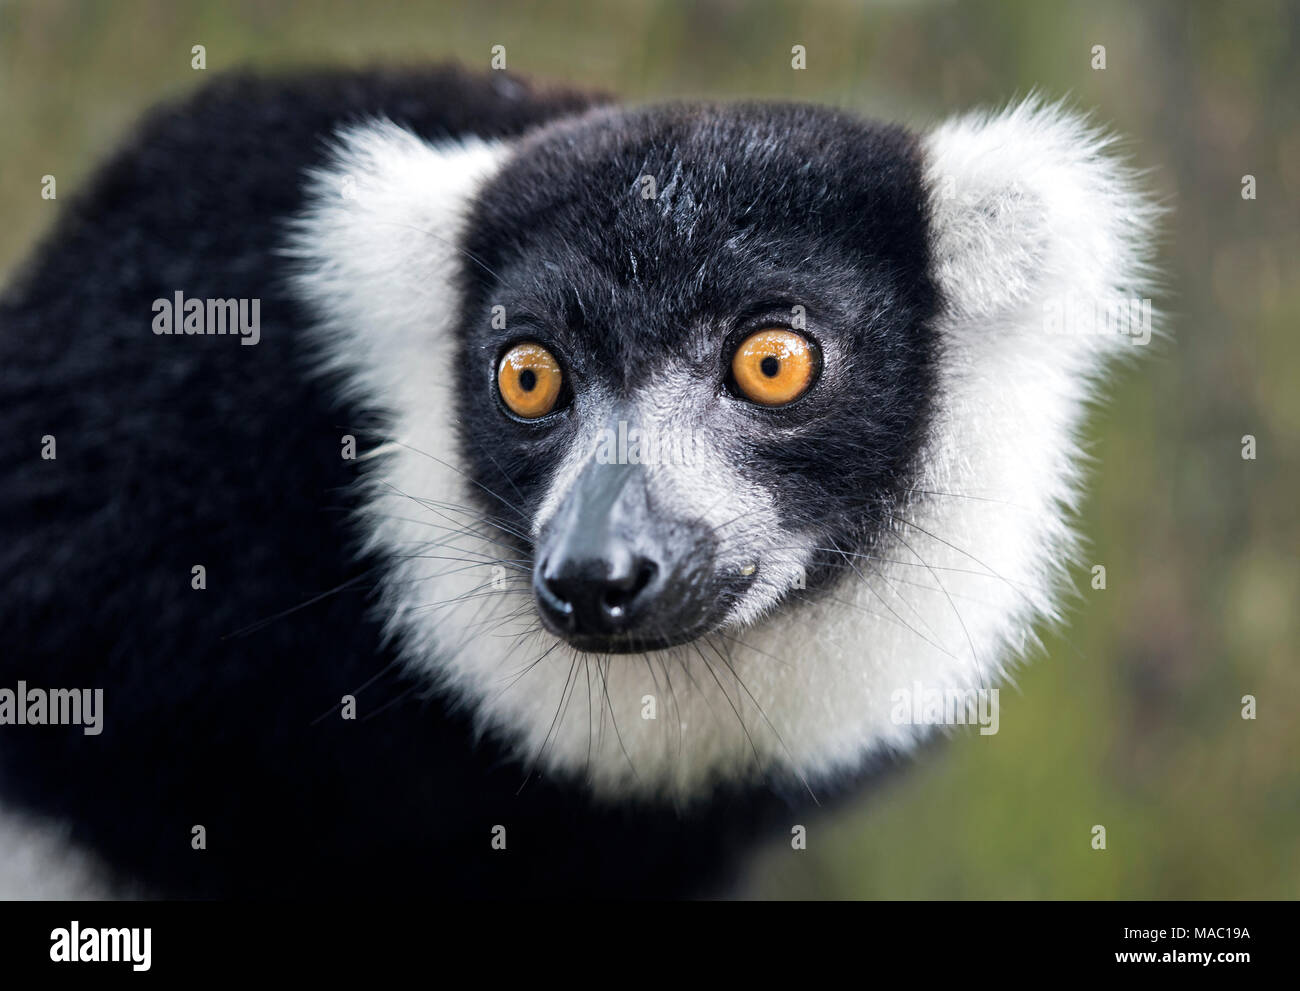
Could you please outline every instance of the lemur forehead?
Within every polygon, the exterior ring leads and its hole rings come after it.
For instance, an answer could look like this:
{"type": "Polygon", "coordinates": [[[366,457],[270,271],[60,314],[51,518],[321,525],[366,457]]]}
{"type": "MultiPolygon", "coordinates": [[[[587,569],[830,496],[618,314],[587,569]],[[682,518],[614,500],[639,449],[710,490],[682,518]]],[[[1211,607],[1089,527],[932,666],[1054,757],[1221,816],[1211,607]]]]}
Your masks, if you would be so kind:
{"type": "Polygon", "coordinates": [[[467,248],[493,272],[469,271],[471,303],[505,305],[513,321],[529,317],[561,334],[573,333],[572,344],[619,348],[627,354],[601,354],[601,359],[661,356],[706,356],[721,326],[760,307],[820,307],[828,314],[873,284],[883,293],[926,267],[928,234],[922,171],[914,140],[900,128],[859,121],[829,109],[780,104],[674,105],[628,110],[604,109],[542,129],[525,139],[479,196],[468,227],[467,248]],[[611,338],[609,326],[625,328],[611,338]]]}

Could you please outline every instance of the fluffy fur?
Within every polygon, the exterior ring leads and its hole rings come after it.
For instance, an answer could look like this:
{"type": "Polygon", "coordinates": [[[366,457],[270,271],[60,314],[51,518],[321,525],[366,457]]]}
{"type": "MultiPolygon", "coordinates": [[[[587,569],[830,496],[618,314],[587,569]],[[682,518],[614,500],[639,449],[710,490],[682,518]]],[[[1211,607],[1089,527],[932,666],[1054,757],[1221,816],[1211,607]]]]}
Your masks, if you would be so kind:
{"type": "MultiPolygon", "coordinates": [[[[744,519],[731,567],[751,558],[775,559],[756,589],[734,604],[718,637],[639,657],[593,658],[577,654],[535,622],[525,580],[494,596],[492,575],[514,573],[514,551],[501,526],[482,526],[476,506],[537,536],[592,453],[614,400],[589,396],[579,435],[534,476],[542,487],[535,511],[513,519],[513,497],[528,501],[496,459],[477,477],[459,467],[491,445],[503,463],[518,456],[475,431],[490,413],[476,410],[464,453],[446,423],[458,386],[443,370],[476,357],[456,351],[455,283],[437,284],[435,272],[457,271],[430,254],[464,238],[464,189],[443,182],[444,170],[484,180],[504,167],[511,200],[522,200],[506,151],[425,146],[423,166],[412,167],[410,136],[381,125],[351,132],[295,242],[305,265],[298,288],[326,312],[324,350],[332,367],[347,366],[355,392],[394,398],[396,443],[380,452],[367,506],[375,547],[397,563],[385,578],[387,622],[409,663],[474,700],[479,724],[558,772],[583,775],[600,795],[666,794],[689,800],[717,781],[779,775],[811,786],[852,768],[877,749],[909,747],[917,728],[893,722],[891,697],[897,689],[994,687],[1043,619],[1054,619],[1073,547],[1067,520],[1079,487],[1076,431],[1108,359],[1134,346],[1119,335],[1050,334],[1049,305],[1145,294],[1142,265],[1151,218],[1124,168],[1102,154],[1106,140],[1064,110],[1029,101],[1001,115],[968,117],[942,125],[923,140],[936,274],[946,304],[935,319],[942,346],[933,413],[915,475],[876,543],[846,545],[847,582],[825,597],[788,596],[797,567],[816,568],[815,541],[751,478],[756,469],[720,446],[703,448],[694,466],[657,465],[662,497],[695,504],[714,528],[744,519]],[[333,193],[344,176],[360,173],[374,195],[343,202],[333,193]],[[644,697],[665,698],[667,719],[641,719],[644,697]],[[359,350],[350,339],[364,325],[380,345],[359,350]],[[410,554],[430,546],[444,554],[410,554]]],[[[693,370],[659,366],[630,409],[632,423],[700,441],[701,423],[690,423],[693,370]]],[[[691,202],[687,214],[708,214],[694,150],[683,140],[664,163],[628,160],[626,210],[637,210],[635,178],[656,166],[672,170],[668,191],[691,202]]],[[[565,125],[566,152],[589,125],[622,137],[603,111],[589,124],[565,125]]],[[[554,274],[564,289],[583,275],[579,264],[554,274]]],[[[864,219],[846,221],[867,240],[872,226],[864,219]]],[[[545,155],[537,136],[518,155],[545,155]]],[[[497,257],[488,244],[474,244],[476,259],[497,257]]],[[[675,226],[672,236],[688,242],[697,232],[675,226]]],[[[635,325],[646,334],[654,319],[642,314],[635,325]]],[[[706,115],[702,130],[726,132],[706,115]]],[[[642,231],[621,244],[643,246],[642,231]]],[[[488,279],[500,299],[510,290],[488,279]]]]}
{"type": "Polygon", "coordinates": [[[1087,403],[1126,342],[1115,335],[1048,333],[1044,316],[1118,294],[1143,296],[1151,212],[1100,136],[1069,112],[1030,101],[999,114],[957,119],[919,136],[815,108],[756,105],[614,109],[591,97],[538,91],[513,78],[443,70],[262,80],[235,76],[150,119],[75,204],[0,305],[6,409],[0,586],[10,644],[3,681],[106,688],[106,732],[94,739],[56,728],[0,729],[0,784],[8,801],[54,818],[119,874],[166,893],[271,894],[429,887],[447,894],[674,893],[705,890],[752,836],[788,825],[801,802],[857,787],[882,756],[913,745],[919,730],[890,719],[896,688],[993,685],[1057,609],[1073,545],[1068,519],[1079,485],[1076,438],[1087,403]],[[646,654],[582,655],[538,626],[529,591],[532,547],[544,539],[602,429],[621,419],[698,443],[691,463],[645,466],[645,492],[661,513],[704,523],[712,568],[695,591],[709,630],[692,643],[646,654]],[[728,340],[804,304],[825,365],[809,401],[784,411],[749,410],[721,389],[728,340]],[[491,372],[501,345],[543,337],[571,362],[573,406],[544,429],[510,422],[492,405],[491,372]],[[179,289],[192,297],[261,297],[262,343],[151,336],[149,302],[179,289]],[[58,437],[57,461],[36,457],[44,434],[58,437]],[[359,720],[338,717],[342,695],[358,697],[359,720]],[[190,589],[190,566],[207,566],[209,589],[190,589]],[[507,826],[508,853],[490,849],[492,826],[507,826]],[[192,825],[208,827],[209,849],[190,849],[192,825]],[[358,438],[358,462],[339,457],[346,434],[358,438]],[[642,175],[657,176],[657,199],[639,197],[642,175]]]}

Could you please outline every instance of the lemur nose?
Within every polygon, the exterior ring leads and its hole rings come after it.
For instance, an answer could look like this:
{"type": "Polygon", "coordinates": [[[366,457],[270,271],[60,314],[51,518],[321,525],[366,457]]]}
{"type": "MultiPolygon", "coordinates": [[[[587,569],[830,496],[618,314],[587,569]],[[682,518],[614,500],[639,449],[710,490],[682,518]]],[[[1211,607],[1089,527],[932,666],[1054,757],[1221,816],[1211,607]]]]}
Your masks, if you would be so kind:
{"type": "Polygon", "coordinates": [[[559,626],[576,636],[607,635],[622,632],[633,626],[646,607],[657,597],[661,567],[648,557],[633,554],[622,548],[612,548],[612,553],[598,557],[563,556],[545,561],[542,565],[539,600],[559,626]]]}
{"type": "Polygon", "coordinates": [[[534,595],[542,625],[582,650],[616,652],[646,649],[697,623],[696,612],[706,604],[703,596],[691,594],[697,586],[694,575],[706,572],[713,552],[696,526],[657,511],[649,496],[645,470],[638,465],[608,464],[593,461],[580,473],[537,541],[533,582],[534,595]]]}

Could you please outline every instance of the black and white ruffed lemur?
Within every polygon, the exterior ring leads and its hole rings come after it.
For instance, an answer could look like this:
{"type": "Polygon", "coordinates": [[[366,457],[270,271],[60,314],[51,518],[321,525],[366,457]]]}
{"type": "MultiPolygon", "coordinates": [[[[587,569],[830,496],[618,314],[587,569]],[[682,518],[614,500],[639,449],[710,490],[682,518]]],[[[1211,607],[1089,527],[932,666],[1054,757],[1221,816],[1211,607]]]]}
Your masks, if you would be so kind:
{"type": "Polygon", "coordinates": [[[898,713],[898,692],[990,688],[1058,615],[1075,541],[1069,523],[1081,476],[1076,441],[1086,409],[1133,339],[1048,324],[1104,299],[1147,295],[1154,209],[1106,136],[1073,112],[1037,99],[913,131],[816,105],[750,102],[630,106],[509,76],[434,68],[225,76],[148,116],[82,189],[60,188],[57,223],[0,297],[0,682],[14,717],[19,688],[102,690],[102,726],[0,724],[0,879],[6,896],[133,894],[263,897],[420,892],[444,896],[669,896],[723,893],[754,842],[781,837],[929,732],[898,713]]]}

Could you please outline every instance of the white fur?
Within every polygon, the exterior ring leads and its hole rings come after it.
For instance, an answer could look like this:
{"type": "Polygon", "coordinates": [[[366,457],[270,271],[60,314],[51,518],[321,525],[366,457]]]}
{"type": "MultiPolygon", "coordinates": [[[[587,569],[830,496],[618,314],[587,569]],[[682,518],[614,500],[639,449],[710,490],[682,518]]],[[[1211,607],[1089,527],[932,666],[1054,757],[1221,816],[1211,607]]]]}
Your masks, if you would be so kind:
{"type": "MultiPolygon", "coordinates": [[[[606,658],[577,654],[537,626],[525,573],[504,563],[492,526],[478,522],[471,488],[458,468],[447,373],[457,304],[451,276],[464,261],[455,251],[468,203],[509,156],[509,147],[475,141],[429,145],[387,122],[344,134],[337,160],[317,181],[312,206],[294,228],[298,291],[319,310],[322,363],[346,374],[354,396],[395,413],[394,439],[376,453],[363,516],[373,547],[399,557],[382,581],[382,613],[406,660],[471,704],[481,728],[498,736],[541,772],[582,776],[598,795],[654,794],[681,801],[701,795],[720,779],[769,775],[809,782],[855,765],[873,751],[909,747],[923,730],[891,721],[891,695],[898,689],[992,686],[1033,642],[1036,623],[1054,618],[1074,544],[1066,518],[1077,497],[1080,457],[1074,439],[1109,358],[1133,347],[1115,337],[1046,334],[1044,305],[1143,292],[1152,216],[1128,171],[1103,154],[1107,142],[1073,115],[1031,100],[1004,113],[951,120],[923,138],[936,232],[937,272],[949,306],[942,319],[941,403],[920,480],[887,547],[859,563],[860,575],[817,603],[794,598],[774,613],[765,608],[808,556],[807,539],[783,535],[764,491],[719,457],[654,470],[656,493],[688,502],[715,524],[748,513],[742,532],[730,531],[722,566],[743,567],[746,547],[761,557],[760,583],[723,635],[655,654],[606,658]],[[655,696],[657,719],[643,719],[644,696],[655,696]],[[357,196],[339,196],[343,176],[354,177],[357,196]]],[[[640,416],[671,432],[691,428],[681,397],[693,383],[663,380],[638,397],[640,416]]],[[[590,450],[585,443],[557,468],[533,531],[557,505],[590,450]]],[[[606,400],[580,396],[589,432],[605,425],[606,400]]],[[[513,514],[501,501],[492,510],[505,521],[513,514]]]]}
{"type": "Polygon", "coordinates": [[[0,807],[0,900],[98,900],[123,895],[110,884],[103,867],[94,856],[69,840],[66,827],[33,818],[13,810],[0,807]]]}

